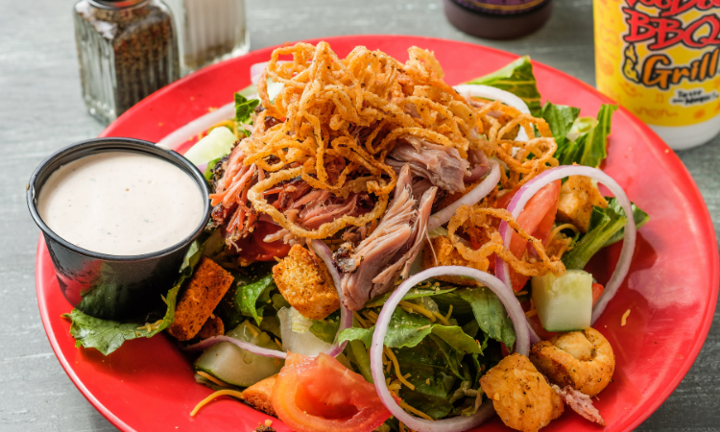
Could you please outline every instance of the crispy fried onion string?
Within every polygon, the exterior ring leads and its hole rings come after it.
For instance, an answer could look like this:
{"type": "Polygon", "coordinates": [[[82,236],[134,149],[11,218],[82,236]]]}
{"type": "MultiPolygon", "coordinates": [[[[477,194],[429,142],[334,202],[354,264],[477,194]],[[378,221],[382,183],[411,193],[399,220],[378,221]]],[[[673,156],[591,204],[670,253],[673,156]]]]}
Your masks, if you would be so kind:
{"type": "Polygon", "coordinates": [[[489,258],[492,254],[496,254],[509,264],[517,273],[527,276],[540,276],[545,274],[549,271],[558,276],[565,274],[565,265],[556,258],[548,257],[542,242],[522,229],[517,222],[507,210],[503,209],[475,207],[464,205],[459,208],[448,224],[448,235],[453,245],[465,259],[474,263],[474,267],[486,272],[489,265],[489,258]],[[506,221],[512,229],[516,231],[521,238],[531,243],[537,252],[540,261],[531,263],[517,258],[510,250],[504,247],[502,238],[489,218],[496,218],[506,221]],[[467,221],[476,228],[483,229],[489,238],[479,249],[475,250],[467,246],[463,240],[456,233],[457,229],[464,225],[467,221]]]}
{"type": "MultiPolygon", "coordinates": [[[[240,166],[255,166],[259,175],[249,182],[260,181],[250,188],[247,198],[257,212],[264,213],[295,235],[312,238],[328,238],[347,225],[360,226],[381,218],[397,181],[396,173],[384,160],[399,141],[411,136],[437,145],[455,148],[463,159],[468,159],[470,152],[480,149],[489,157],[495,156],[504,165],[500,181],[504,189],[514,188],[558,163],[552,156],[557,148],[547,122],[501,103],[463,96],[443,81],[444,72],[432,53],[413,46],[409,51],[409,60],[403,64],[383,52],[357,47],[344,59],[339,58],[325,41],[314,45],[302,43],[274,50],[257,86],[263,108],[255,114],[252,134],[238,144],[244,158],[229,160],[228,170],[237,173],[240,166]],[[300,178],[313,189],[325,190],[345,199],[352,193],[369,193],[374,209],[361,216],[344,216],[310,231],[300,226],[266,201],[264,191],[294,178],[300,178]],[[271,103],[267,86],[267,78],[285,86],[271,103]],[[513,140],[521,127],[531,139],[523,142],[513,140]]],[[[229,209],[246,195],[225,193],[214,197],[229,209]]],[[[227,190],[242,178],[233,178],[224,185],[227,190]]]]}

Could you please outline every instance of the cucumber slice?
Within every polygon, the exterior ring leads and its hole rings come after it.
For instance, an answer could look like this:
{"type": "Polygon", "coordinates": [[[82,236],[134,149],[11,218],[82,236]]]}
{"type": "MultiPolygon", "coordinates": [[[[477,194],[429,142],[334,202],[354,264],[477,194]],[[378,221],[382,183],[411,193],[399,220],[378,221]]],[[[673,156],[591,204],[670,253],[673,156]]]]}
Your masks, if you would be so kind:
{"type": "MultiPolygon", "coordinates": [[[[194,366],[196,370],[200,370],[212,375],[221,380],[230,384],[241,387],[248,387],[279,372],[284,364],[283,360],[254,354],[229,343],[220,343],[205,350],[201,356],[195,361],[194,366]]],[[[264,348],[279,350],[276,344],[267,333],[261,331],[248,321],[245,321],[226,335],[239,340],[245,341],[264,348]]]]}
{"type": "Polygon", "coordinates": [[[532,277],[532,297],[542,325],[547,331],[558,332],[581,330],[590,327],[592,312],[592,275],[582,270],[568,270],[565,275],[557,277],[550,273],[542,277],[532,277]]]}
{"type": "Polygon", "coordinates": [[[184,154],[186,158],[196,165],[200,165],[205,164],[211,161],[229,154],[238,138],[226,127],[217,127],[194,145],[184,154]]]}

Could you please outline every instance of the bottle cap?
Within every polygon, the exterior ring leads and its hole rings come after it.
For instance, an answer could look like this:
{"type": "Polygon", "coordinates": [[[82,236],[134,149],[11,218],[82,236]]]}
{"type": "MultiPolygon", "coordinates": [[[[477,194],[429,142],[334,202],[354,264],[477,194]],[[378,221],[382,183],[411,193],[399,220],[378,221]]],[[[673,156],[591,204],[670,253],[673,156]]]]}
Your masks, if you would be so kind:
{"type": "Polygon", "coordinates": [[[145,2],[149,0],[87,0],[94,6],[106,9],[122,9],[138,5],[145,2]]]}

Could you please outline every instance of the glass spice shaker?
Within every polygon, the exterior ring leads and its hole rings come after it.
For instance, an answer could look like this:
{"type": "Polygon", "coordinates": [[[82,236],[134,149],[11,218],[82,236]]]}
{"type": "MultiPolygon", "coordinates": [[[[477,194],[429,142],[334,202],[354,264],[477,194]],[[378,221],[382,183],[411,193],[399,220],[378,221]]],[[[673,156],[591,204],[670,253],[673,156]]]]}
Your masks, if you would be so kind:
{"type": "Polygon", "coordinates": [[[74,5],[75,28],[83,99],[91,115],[105,123],[109,123],[135,104],[152,93],[178,79],[180,75],[176,34],[171,13],[162,0],[81,0],[74,5]]]}
{"type": "Polygon", "coordinates": [[[249,49],[249,40],[245,17],[245,0],[165,0],[172,11],[178,32],[181,72],[183,76],[210,64],[247,53],[249,49]]]}

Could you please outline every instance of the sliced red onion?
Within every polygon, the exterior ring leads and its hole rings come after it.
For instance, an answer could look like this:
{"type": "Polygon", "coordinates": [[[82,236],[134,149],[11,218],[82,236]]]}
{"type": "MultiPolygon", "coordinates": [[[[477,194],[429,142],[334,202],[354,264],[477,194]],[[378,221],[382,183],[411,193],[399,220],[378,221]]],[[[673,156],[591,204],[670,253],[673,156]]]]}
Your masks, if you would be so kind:
{"type": "MultiPolygon", "coordinates": [[[[546,171],[529,181],[521,188],[507,207],[515,219],[520,215],[526,204],[541,188],[554,181],[570,176],[577,175],[589,177],[603,184],[611,191],[622,207],[628,217],[628,222],[624,229],[624,240],[620,256],[614,272],[607,284],[603,293],[593,310],[592,323],[594,324],[605,309],[609,301],[613,298],[629,270],[635,247],[636,237],[636,228],[630,201],[622,188],[609,176],[599,169],[585,166],[575,165],[571,166],[560,166],[546,171]]],[[[508,264],[497,256],[495,268],[501,270],[496,275],[512,290],[508,264]]],[[[512,231],[504,220],[500,225],[499,232],[503,239],[506,247],[511,243],[512,231]]]]}
{"type": "Polygon", "coordinates": [[[206,131],[217,124],[228,119],[235,117],[235,105],[233,101],[213,111],[208,113],[190,122],[166,136],[157,143],[158,146],[171,149],[175,149],[179,147],[188,140],[206,131]]]}
{"type": "Polygon", "coordinates": [[[269,61],[258,63],[251,65],[250,70],[251,81],[253,85],[258,85],[261,76],[265,69],[269,65],[269,61]]]}
{"type": "Polygon", "coordinates": [[[465,205],[474,205],[487,196],[496,186],[500,180],[500,166],[497,161],[490,159],[489,162],[491,169],[490,174],[479,184],[458,200],[429,217],[428,224],[428,231],[431,231],[448,222],[460,206],[465,205]]]}
{"type": "Polygon", "coordinates": [[[283,359],[286,359],[287,355],[285,352],[266,348],[263,348],[256,345],[227,336],[221,335],[223,336],[214,336],[195,344],[180,348],[186,352],[200,351],[219,343],[225,342],[233,344],[251,353],[266,357],[271,357],[283,359]]]}
{"type": "MultiPolygon", "coordinates": [[[[453,87],[461,94],[466,95],[499,101],[518,110],[522,113],[526,114],[530,114],[530,110],[523,100],[517,96],[509,92],[493,87],[482,85],[465,84],[453,87]]],[[[529,139],[525,130],[521,127],[515,141],[526,141],[529,139]]]]}
{"type": "Polygon", "coordinates": [[[370,364],[376,390],[387,409],[400,421],[417,432],[458,432],[467,430],[480,424],[489,418],[493,413],[492,403],[487,400],[474,415],[465,417],[461,416],[442,420],[430,421],[413,416],[404,411],[394,400],[386,385],[382,360],[384,341],[392,314],[405,294],[417,284],[431,278],[438,276],[459,276],[472,278],[480,282],[496,294],[506,309],[514,324],[516,335],[515,352],[528,356],[530,346],[528,328],[524,313],[514,294],[507,289],[503,282],[491,274],[467,267],[457,266],[441,266],[428,269],[409,278],[401,284],[391,295],[381,310],[376,323],[370,351],[370,364]]]}
{"type": "Polygon", "coordinates": [[[316,255],[322,259],[331,275],[340,300],[340,309],[341,313],[340,320],[340,325],[335,340],[330,348],[326,353],[334,358],[343,351],[347,342],[337,345],[337,336],[342,330],[353,327],[353,313],[345,306],[344,297],[341,286],[341,277],[334,264],[332,252],[326,244],[318,239],[313,239],[310,244],[316,255]]]}

